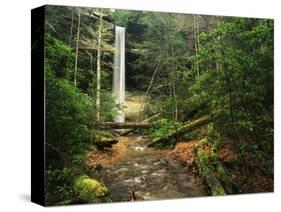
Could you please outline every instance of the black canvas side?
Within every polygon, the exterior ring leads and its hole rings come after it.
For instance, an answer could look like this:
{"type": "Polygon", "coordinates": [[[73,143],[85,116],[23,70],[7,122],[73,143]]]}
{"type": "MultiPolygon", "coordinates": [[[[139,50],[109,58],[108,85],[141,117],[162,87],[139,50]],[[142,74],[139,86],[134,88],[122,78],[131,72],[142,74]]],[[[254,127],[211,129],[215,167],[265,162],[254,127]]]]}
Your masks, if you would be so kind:
{"type": "Polygon", "coordinates": [[[45,205],[44,200],[44,166],[45,162],[44,151],[44,111],[44,48],[44,38],[45,8],[44,6],[36,8],[31,11],[31,201],[41,205],[45,205]]]}

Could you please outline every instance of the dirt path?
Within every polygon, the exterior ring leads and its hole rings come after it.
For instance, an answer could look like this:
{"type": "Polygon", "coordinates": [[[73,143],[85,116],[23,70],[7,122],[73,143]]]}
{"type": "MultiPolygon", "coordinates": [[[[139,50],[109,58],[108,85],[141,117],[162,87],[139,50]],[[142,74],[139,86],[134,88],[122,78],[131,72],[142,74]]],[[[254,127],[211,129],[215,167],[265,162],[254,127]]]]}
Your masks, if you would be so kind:
{"type": "Polygon", "coordinates": [[[125,113],[126,121],[134,121],[138,118],[139,114],[143,111],[145,103],[146,97],[145,98],[145,93],[139,92],[132,92],[126,91],[125,106],[125,113]]]}

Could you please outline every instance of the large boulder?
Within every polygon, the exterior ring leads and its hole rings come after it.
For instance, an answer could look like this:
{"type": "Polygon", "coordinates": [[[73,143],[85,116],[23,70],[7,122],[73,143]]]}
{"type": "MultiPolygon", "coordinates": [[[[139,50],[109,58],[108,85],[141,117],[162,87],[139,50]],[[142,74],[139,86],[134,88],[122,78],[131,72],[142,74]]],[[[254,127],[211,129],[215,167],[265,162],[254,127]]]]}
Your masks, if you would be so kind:
{"type": "Polygon", "coordinates": [[[105,185],[91,178],[86,175],[82,175],[78,177],[74,180],[74,182],[73,187],[75,192],[78,196],[81,201],[91,203],[103,202],[107,202],[110,201],[109,194],[109,192],[105,185]]]}

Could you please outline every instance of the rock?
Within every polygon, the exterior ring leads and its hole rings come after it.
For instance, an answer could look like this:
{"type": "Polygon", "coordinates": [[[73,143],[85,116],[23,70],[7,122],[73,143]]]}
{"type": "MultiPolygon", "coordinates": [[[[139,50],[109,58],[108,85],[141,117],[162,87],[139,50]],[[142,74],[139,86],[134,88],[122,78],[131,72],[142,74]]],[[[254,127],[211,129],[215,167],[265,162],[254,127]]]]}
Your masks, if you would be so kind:
{"type": "Polygon", "coordinates": [[[138,151],[144,151],[145,149],[145,147],[140,147],[139,146],[135,147],[135,150],[138,151]]]}
{"type": "Polygon", "coordinates": [[[92,171],[97,173],[101,171],[102,169],[103,168],[101,164],[98,164],[92,168],[92,171]]]}
{"type": "Polygon", "coordinates": [[[142,170],[141,172],[142,174],[146,174],[149,173],[149,170],[142,170]]]}
{"type": "Polygon", "coordinates": [[[163,163],[159,160],[157,160],[153,162],[153,165],[159,165],[163,163]]]}
{"type": "Polygon", "coordinates": [[[78,177],[74,180],[74,182],[73,187],[76,194],[78,195],[79,199],[83,201],[84,202],[90,203],[101,202],[106,202],[110,201],[109,197],[109,192],[105,185],[101,183],[96,180],[92,179],[86,175],[82,175],[78,177]]]}
{"type": "Polygon", "coordinates": [[[135,201],[144,200],[144,197],[140,195],[134,193],[136,192],[133,191],[129,193],[128,197],[128,201],[135,201]]]}
{"type": "Polygon", "coordinates": [[[105,147],[110,148],[112,147],[112,145],[117,143],[119,141],[113,138],[101,136],[96,136],[94,140],[93,144],[97,146],[98,149],[104,149],[105,147]]]}
{"type": "Polygon", "coordinates": [[[119,174],[123,172],[127,172],[130,170],[127,168],[121,168],[119,169],[114,172],[115,174],[119,174]]]}
{"type": "Polygon", "coordinates": [[[166,173],[167,171],[168,170],[164,168],[159,170],[158,169],[158,173],[166,173]]]}

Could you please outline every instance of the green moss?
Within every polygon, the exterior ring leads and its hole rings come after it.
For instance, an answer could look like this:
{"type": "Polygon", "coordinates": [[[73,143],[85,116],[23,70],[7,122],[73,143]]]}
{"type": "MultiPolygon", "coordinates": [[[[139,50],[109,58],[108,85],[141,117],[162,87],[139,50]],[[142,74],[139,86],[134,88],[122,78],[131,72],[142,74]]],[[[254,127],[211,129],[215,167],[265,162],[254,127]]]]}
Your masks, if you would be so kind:
{"type": "Polygon", "coordinates": [[[213,188],[212,191],[212,196],[218,196],[225,195],[225,192],[223,188],[218,186],[217,186],[213,188]]]}
{"type": "Polygon", "coordinates": [[[109,195],[109,192],[107,188],[101,183],[96,180],[92,179],[85,175],[82,175],[75,179],[74,184],[74,189],[75,191],[78,195],[81,200],[87,202],[102,202],[107,200],[109,198],[105,198],[109,195]]]}
{"type": "Polygon", "coordinates": [[[111,148],[113,144],[115,144],[119,141],[117,140],[109,137],[101,136],[96,136],[94,143],[99,149],[102,149],[106,147],[110,147],[111,148]]]}
{"type": "Polygon", "coordinates": [[[155,138],[157,139],[154,139],[146,145],[149,147],[153,147],[166,148],[171,148],[177,143],[176,140],[177,139],[171,138],[164,140],[160,138],[155,138]]]}
{"type": "Polygon", "coordinates": [[[196,164],[197,164],[200,176],[204,179],[208,186],[210,190],[210,192],[212,196],[218,196],[227,194],[223,186],[220,181],[221,175],[225,176],[224,170],[220,163],[218,162],[217,157],[210,157],[210,153],[209,155],[205,150],[205,146],[208,142],[206,138],[199,143],[195,146],[195,154],[196,164]],[[213,160],[216,159],[215,161],[213,160]],[[216,168],[219,167],[218,169],[216,168]]]}

